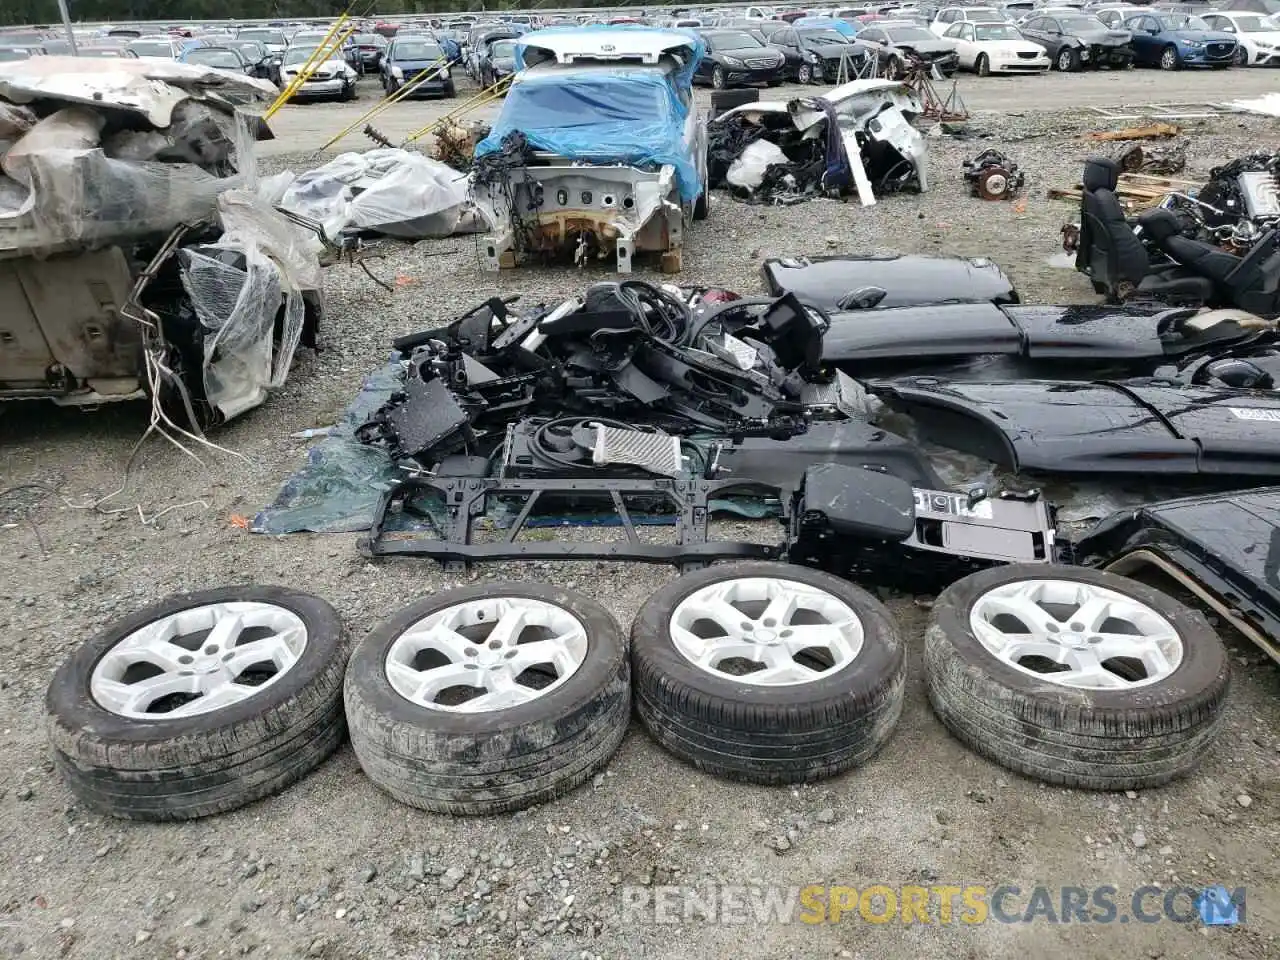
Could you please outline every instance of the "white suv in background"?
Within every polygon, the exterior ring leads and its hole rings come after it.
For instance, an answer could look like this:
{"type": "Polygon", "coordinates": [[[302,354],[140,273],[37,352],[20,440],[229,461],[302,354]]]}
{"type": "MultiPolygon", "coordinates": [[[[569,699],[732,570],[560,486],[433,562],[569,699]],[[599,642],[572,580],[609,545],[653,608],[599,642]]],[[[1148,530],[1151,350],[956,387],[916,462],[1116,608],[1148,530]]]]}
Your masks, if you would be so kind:
{"type": "Polygon", "coordinates": [[[953,23],[962,21],[979,22],[1005,21],[1009,19],[1003,9],[995,7],[965,7],[954,6],[941,8],[932,22],[929,26],[930,30],[939,37],[943,36],[953,23]]]}

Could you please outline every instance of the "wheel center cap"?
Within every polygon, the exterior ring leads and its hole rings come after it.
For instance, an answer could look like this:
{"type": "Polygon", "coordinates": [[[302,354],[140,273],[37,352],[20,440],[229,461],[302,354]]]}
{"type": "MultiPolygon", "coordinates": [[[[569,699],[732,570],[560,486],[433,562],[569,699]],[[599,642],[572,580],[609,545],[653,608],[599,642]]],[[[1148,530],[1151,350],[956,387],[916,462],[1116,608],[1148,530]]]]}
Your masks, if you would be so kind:
{"type": "Polygon", "coordinates": [[[753,631],[754,638],[759,642],[764,643],[770,643],[776,640],[776,631],[769,629],[757,629],[753,631]]]}
{"type": "Polygon", "coordinates": [[[1075,649],[1084,649],[1087,645],[1084,637],[1078,634],[1068,633],[1064,633],[1060,635],[1062,644],[1075,649]]]}

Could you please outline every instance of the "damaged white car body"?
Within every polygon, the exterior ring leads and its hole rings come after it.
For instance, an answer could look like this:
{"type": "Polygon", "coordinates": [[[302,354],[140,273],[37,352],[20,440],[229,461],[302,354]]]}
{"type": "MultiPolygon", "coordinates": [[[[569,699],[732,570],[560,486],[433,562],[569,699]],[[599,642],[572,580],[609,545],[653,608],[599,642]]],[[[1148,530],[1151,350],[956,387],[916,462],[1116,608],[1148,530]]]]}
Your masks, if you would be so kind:
{"type": "Polygon", "coordinates": [[[865,206],[876,204],[875,192],[868,171],[873,155],[876,165],[904,163],[912,167],[920,192],[928,190],[927,146],[925,138],[910,122],[924,110],[917,93],[904,82],[882,79],[861,79],[838,86],[816,97],[781,101],[761,101],[734,107],[716,118],[720,121],[737,116],[748,122],[768,114],[788,114],[796,131],[808,139],[825,136],[828,114],[820,100],[829,104],[835,116],[860,203],[865,206]]]}
{"type": "Polygon", "coordinates": [[[576,261],[614,256],[619,273],[631,273],[633,254],[644,251],[661,252],[664,271],[678,271],[686,224],[707,214],[705,120],[694,111],[690,78],[703,52],[702,40],[691,34],[668,30],[584,28],[540,31],[523,36],[517,54],[518,71],[492,133],[478,147],[470,185],[475,205],[492,230],[482,245],[484,267],[497,271],[533,255],[572,250],[576,261]]]}
{"type": "Polygon", "coordinates": [[[260,118],[237,108],[274,99],[274,86],[253,78],[161,60],[45,57],[0,65],[0,400],[43,399],[77,407],[163,395],[180,401],[193,420],[208,425],[226,420],[262,402],[268,389],[281,385],[309,320],[313,331],[320,309],[318,243],[241,187],[251,186],[255,139],[264,132],[260,118]]]}

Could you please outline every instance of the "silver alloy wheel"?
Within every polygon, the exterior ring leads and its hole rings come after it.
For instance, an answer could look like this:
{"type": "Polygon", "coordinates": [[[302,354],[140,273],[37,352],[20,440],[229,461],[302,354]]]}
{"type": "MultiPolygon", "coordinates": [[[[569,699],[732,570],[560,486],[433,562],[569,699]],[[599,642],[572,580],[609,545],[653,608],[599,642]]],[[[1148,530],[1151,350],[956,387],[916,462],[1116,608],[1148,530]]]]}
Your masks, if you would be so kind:
{"type": "Polygon", "coordinates": [[[1046,682],[1079,689],[1122,690],[1146,686],[1169,677],[1182,662],[1184,651],[1181,636],[1168,620],[1147,605],[1114,590],[1078,581],[1056,580],[1025,580],[997,587],[979,596],[970,610],[970,628],[985,649],[1003,663],[1046,682]]]}
{"type": "Polygon", "coordinates": [[[1172,47],[1167,47],[1163,52],[1161,56],[1161,67],[1166,70],[1172,70],[1177,66],[1178,60],[1178,56],[1176,50],[1172,47]]]}
{"type": "Polygon", "coordinates": [[[796,581],[761,577],[724,580],[695,591],[681,601],[672,612],[669,629],[673,645],[690,663],[715,676],[755,685],[783,686],[817,681],[852,662],[862,649],[865,635],[860,618],[847,604],[822,589],[796,581]]]}
{"type": "Polygon", "coordinates": [[[811,82],[813,75],[812,69],[807,63],[800,66],[797,75],[797,81],[802,84],[807,84],[811,82]]]}
{"type": "Polygon", "coordinates": [[[411,625],[389,647],[383,664],[389,684],[401,697],[422,708],[459,712],[489,712],[533,701],[559,687],[580,668],[587,655],[588,640],[585,626],[565,608],[537,599],[499,596],[455,604],[435,612],[411,625]]]}
{"type": "Polygon", "coordinates": [[[713,69],[712,80],[712,84],[715,89],[724,89],[726,85],[726,80],[725,75],[721,67],[718,65],[713,69]]]}
{"type": "Polygon", "coordinates": [[[263,691],[294,667],[307,644],[307,628],[299,615],[273,603],[245,601],[208,604],[181,610],[133,631],[111,647],[92,669],[89,685],[92,698],[107,711],[127,718],[157,721],[190,717],[229,707],[263,691]]]}
{"type": "Polygon", "coordinates": [[[1071,50],[1067,49],[1063,49],[1060,53],[1058,59],[1058,67],[1061,72],[1069,72],[1073,64],[1073,54],[1071,50]]]}

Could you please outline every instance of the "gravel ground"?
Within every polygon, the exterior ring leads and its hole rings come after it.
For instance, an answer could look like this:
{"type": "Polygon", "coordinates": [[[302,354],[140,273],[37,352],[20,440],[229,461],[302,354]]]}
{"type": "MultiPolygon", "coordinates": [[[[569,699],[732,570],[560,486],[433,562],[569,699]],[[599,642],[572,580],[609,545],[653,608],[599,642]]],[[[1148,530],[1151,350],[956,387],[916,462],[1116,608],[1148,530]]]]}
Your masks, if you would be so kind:
{"type": "MultiPolygon", "coordinates": [[[[1279,953],[1280,739],[1275,724],[1278,671],[1249,644],[1229,636],[1236,675],[1219,749],[1190,779],[1143,794],[1097,794],[1051,788],[1000,770],[951,740],[928,709],[919,672],[927,598],[887,597],[909,641],[907,702],[896,736],[874,761],[850,775],[797,789],[766,789],[721,782],[684,767],[633,729],[605,774],[567,798],[514,816],[464,821],[424,814],[393,803],[363,777],[349,747],[282,795],[225,816],[181,825],[139,825],[108,820],[79,809],[51,769],[41,722],[43,691],[53,670],[79,642],[119,616],[176,591],[247,582],[302,585],[336,605],[356,638],[410,600],[461,582],[420,561],[365,562],[348,535],[272,538],[247,534],[232,521],[265,505],[307,452],[289,433],[330,423],[395,336],[434,323],[495,292],[558,298],[610,273],[605,269],[525,268],[493,278],[480,273],[472,237],[385,246],[372,269],[395,286],[390,294],[348,265],[326,270],[329,312],[322,354],[301,356],[285,389],[215,437],[249,461],[209,454],[203,467],[157,442],[144,448],[125,490],[97,511],[83,508],[114,490],[145,420],[139,408],[122,407],[85,414],[33,405],[9,407],[0,419],[4,486],[40,484],[6,499],[0,543],[0,755],[10,773],[0,788],[0,956],[200,958],[238,955],[347,958],[884,957],[1274,957],[1279,953]],[[1082,885],[1200,884],[1215,881],[1248,888],[1248,923],[1230,929],[1171,924],[885,924],[655,924],[623,914],[620,887],[630,884],[951,884],[1082,885]]],[[[1073,183],[1092,147],[1078,136],[1097,121],[1030,114],[977,124],[990,139],[931,141],[931,194],[889,197],[872,209],[828,201],[771,209],[719,200],[709,221],[689,231],[682,279],[755,291],[763,256],[876,250],[981,255],[1005,265],[1028,301],[1087,302],[1093,295],[1079,274],[1049,265],[1073,208],[1044,198],[1048,186],[1073,183]],[[960,162],[988,144],[1006,149],[1030,175],[1025,207],[968,199],[959,179],[960,162]]],[[[548,580],[599,597],[625,627],[646,597],[673,575],[667,569],[594,563],[487,565],[470,578],[548,580]]],[[[1193,173],[1276,139],[1271,121],[1225,118],[1190,127],[1193,173]]],[[[305,167],[308,158],[285,156],[271,165],[305,167]]]]}

